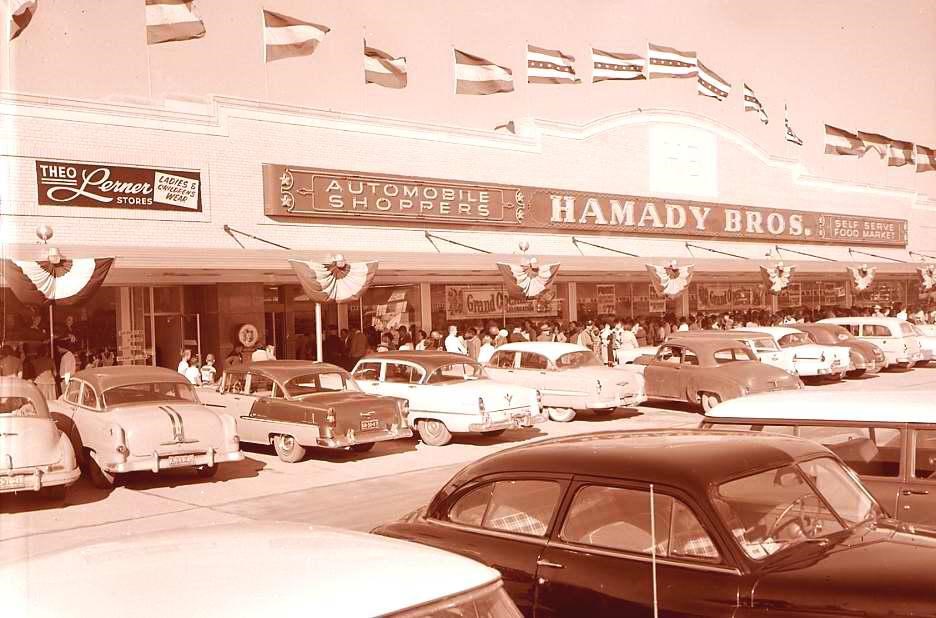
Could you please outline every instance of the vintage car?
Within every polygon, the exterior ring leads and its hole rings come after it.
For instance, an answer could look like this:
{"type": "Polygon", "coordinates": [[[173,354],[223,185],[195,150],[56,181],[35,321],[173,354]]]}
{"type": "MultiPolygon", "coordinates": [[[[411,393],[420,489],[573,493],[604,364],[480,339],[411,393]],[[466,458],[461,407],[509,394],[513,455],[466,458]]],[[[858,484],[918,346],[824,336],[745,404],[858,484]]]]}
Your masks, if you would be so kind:
{"type": "Polygon", "coordinates": [[[51,498],[60,499],[64,497],[67,488],[79,478],[80,472],[72,445],[67,436],[61,433],[50,414],[44,397],[34,384],[16,377],[0,377],[0,494],[20,492],[39,492],[51,498]]]}
{"type": "Polygon", "coordinates": [[[794,328],[788,327],[744,327],[745,331],[764,333],[770,335],[782,350],[792,350],[794,367],[797,374],[803,377],[819,377],[839,380],[843,378],[850,365],[850,352],[848,346],[832,345],[819,345],[811,341],[807,334],[794,328]]]}
{"type": "Polygon", "coordinates": [[[412,437],[412,431],[407,423],[408,405],[405,399],[363,393],[345,369],[330,364],[297,360],[255,361],[243,370],[226,370],[216,388],[200,388],[201,398],[218,412],[235,422],[242,442],[273,446],[280,460],[292,463],[300,461],[305,455],[307,446],[363,452],[370,450],[377,442],[412,437]]]}
{"type": "Polygon", "coordinates": [[[853,335],[858,338],[876,344],[883,352],[886,359],[887,367],[909,368],[924,359],[919,339],[912,325],[907,321],[891,317],[856,316],[854,317],[840,317],[823,319],[818,323],[827,324],[834,324],[844,327],[853,335]]]}
{"type": "Polygon", "coordinates": [[[917,361],[916,366],[926,366],[932,361],[936,360],[936,333],[933,333],[931,329],[915,324],[911,325],[919,340],[923,357],[920,361],[917,361]]]}
{"type": "Polygon", "coordinates": [[[811,341],[821,345],[828,345],[845,346],[849,348],[849,364],[846,376],[853,377],[875,374],[883,369],[886,361],[883,351],[873,343],[859,339],[843,327],[835,324],[819,323],[795,323],[792,327],[808,334],[811,341]]]}
{"type": "Polygon", "coordinates": [[[854,474],[831,451],[809,440],[745,431],[712,431],[671,429],[596,433],[550,439],[501,451],[465,467],[437,493],[428,506],[374,530],[378,534],[413,541],[464,554],[501,570],[507,591],[526,617],[697,616],[936,616],[933,567],[936,562],[936,536],[912,530],[886,515],[854,474]]]}
{"type": "Polygon", "coordinates": [[[604,365],[591,350],[577,344],[552,342],[516,342],[499,346],[485,366],[486,373],[496,381],[538,389],[541,394],[543,407],[552,420],[560,422],[572,421],[578,410],[591,410],[598,414],[608,414],[619,407],[637,406],[645,400],[643,377],[633,367],[611,368],[604,365]]]}
{"type": "Polygon", "coordinates": [[[352,531],[287,522],[269,522],[196,527],[119,537],[107,542],[88,544],[0,566],[0,589],[4,618],[42,618],[128,614],[136,618],[207,616],[265,616],[282,614],[350,618],[392,617],[397,618],[477,617],[490,618],[520,618],[519,612],[506,593],[498,571],[465,557],[422,545],[352,531]],[[250,564],[249,578],[244,575],[245,562],[250,564]]]}
{"type": "Polygon", "coordinates": [[[764,363],[781,369],[792,374],[796,373],[795,366],[793,360],[794,354],[793,350],[785,350],[780,348],[772,336],[764,333],[741,330],[698,330],[696,331],[685,331],[674,333],[669,338],[704,337],[724,337],[738,341],[748,346],[754,353],[758,360],[764,363]]]}
{"type": "Polygon", "coordinates": [[[137,471],[159,472],[172,468],[194,468],[198,476],[209,477],[216,473],[218,464],[243,460],[234,420],[220,416],[200,402],[191,383],[178,372],[164,368],[135,366],[113,366],[79,370],[71,379],[64,394],[49,404],[50,411],[59,422],[59,427],[72,441],[79,462],[87,466],[90,479],[95,486],[105,488],[113,486],[117,475],[137,471]]]}
{"type": "Polygon", "coordinates": [[[802,388],[802,382],[798,377],[776,367],[760,362],[748,346],[733,338],[724,336],[706,337],[698,336],[682,337],[672,336],[658,351],[655,356],[638,359],[638,363],[643,369],[647,398],[687,402],[701,407],[702,411],[708,411],[723,401],[755,393],[776,390],[794,390],[802,388]]]}
{"type": "Polygon", "coordinates": [[[630,349],[622,349],[617,351],[617,365],[624,365],[633,364],[637,358],[647,355],[654,355],[660,346],[653,346],[649,345],[630,349]]]}
{"type": "Polygon", "coordinates": [[[416,429],[422,441],[431,446],[441,446],[450,442],[454,433],[478,433],[489,436],[497,436],[512,428],[528,427],[548,419],[540,409],[539,394],[536,389],[496,382],[488,378],[480,364],[463,355],[439,351],[401,351],[374,354],[361,358],[351,373],[363,392],[404,398],[409,404],[408,424],[416,429]]]}
{"type": "Polygon", "coordinates": [[[786,393],[771,393],[725,403],[706,415],[701,427],[712,429],[741,429],[798,436],[816,441],[833,451],[861,477],[862,481],[888,513],[901,521],[936,529],[936,408],[931,391],[903,390],[899,391],[847,391],[827,392],[809,391],[793,395],[786,393]]]}

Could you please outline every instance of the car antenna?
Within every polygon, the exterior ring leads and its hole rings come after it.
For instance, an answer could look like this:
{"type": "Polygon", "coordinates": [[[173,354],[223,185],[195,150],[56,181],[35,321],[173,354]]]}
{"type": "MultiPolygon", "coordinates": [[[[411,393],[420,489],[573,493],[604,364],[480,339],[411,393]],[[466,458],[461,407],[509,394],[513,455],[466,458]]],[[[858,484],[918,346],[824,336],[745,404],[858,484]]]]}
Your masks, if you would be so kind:
{"type": "Polygon", "coordinates": [[[654,486],[651,482],[649,489],[650,489],[650,517],[651,539],[652,584],[653,602],[653,617],[658,618],[657,580],[656,546],[655,527],[655,507],[654,486]]]}

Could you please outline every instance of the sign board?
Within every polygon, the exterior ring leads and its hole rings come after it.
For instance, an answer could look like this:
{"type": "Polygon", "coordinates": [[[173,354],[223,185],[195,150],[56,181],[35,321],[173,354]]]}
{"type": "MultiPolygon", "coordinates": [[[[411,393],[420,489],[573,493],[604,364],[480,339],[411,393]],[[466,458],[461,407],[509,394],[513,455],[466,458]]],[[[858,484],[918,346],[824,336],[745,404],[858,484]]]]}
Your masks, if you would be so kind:
{"type": "Polygon", "coordinates": [[[617,313],[616,308],[616,297],[614,284],[600,284],[596,286],[596,293],[597,315],[614,315],[617,313]]]}
{"type": "Polygon", "coordinates": [[[907,220],[696,201],[530,187],[487,184],[263,164],[265,214],[272,217],[297,218],[312,222],[330,221],[413,227],[454,227],[535,232],[617,234],[779,242],[814,243],[903,247],[907,245],[908,225],[907,220]]]}
{"type": "Polygon", "coordinates": [[[110,208],[136,210],[202,212],[200,171],[131,167],[78,162],[37,160],[35,164],[37,180],[37,201],[39,205],[99,208],[110,208]]]}
{"type": "Polygon", "coordinates": [[[446,286],[445,313],[447,320],[464,320],[543,317],[554,317],[559,315],[560,301],[556,299],[554,290],[547,290],[539,299],[520,299],[510,297],[502,286],[446,286]]]}

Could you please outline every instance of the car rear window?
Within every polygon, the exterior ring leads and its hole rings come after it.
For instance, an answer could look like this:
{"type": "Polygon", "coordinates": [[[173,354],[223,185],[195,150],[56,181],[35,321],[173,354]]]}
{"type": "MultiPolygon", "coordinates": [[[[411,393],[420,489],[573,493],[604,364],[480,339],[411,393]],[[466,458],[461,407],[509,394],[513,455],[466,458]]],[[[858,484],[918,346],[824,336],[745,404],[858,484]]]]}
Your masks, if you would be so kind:
{"type": "Polygon", "coordinates": [[[197,403],[197,398],[191,384],[186,382],[150,382],[145,383],[126,385],[112,388],[104,392],[103,396],[105,408],[126,404],[159,403],[176,402],[197,403]]]}
{"type": "Polygon", "coordinates": [[[24,397],[0,397],[0,415],[7,415],[15,417],[38,417],[39,413],[37,409],[29,399],[24,397]]]}
{"type": "Polygon", "coordinates": [[[751,350],[747,348],[737,347],[718,349],[713,354],[713,358],[717,364],[723,364],[740,361],[756,360],[756,358],[751,350]]]}

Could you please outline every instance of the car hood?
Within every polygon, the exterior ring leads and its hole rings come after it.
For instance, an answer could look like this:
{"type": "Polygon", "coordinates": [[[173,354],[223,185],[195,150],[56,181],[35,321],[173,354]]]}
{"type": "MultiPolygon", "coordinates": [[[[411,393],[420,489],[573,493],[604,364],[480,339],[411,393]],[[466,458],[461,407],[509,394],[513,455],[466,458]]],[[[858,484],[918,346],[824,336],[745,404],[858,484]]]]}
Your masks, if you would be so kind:
{"type": "Polygon", "coordinates": [[[936,616],[936,572],[932,567],[936,562],[936,537],[928,533],[913,533],[898,531],[894,526],[885,524],[876,529],[866,528],[849,533],[826,548],[816,546],[792,548],[786,551],[799,553],[804,558],[796,560],[784,560],[782,566],[763,575],[756,582],[753,591],[754,607],[781,611],[785,608],[794,609],[803,614],[893,616],[936,616]]]}
{"type": "Polygon", "coordinates": [[[62,455],[59,447],[60,433],[51,418],[16,417],[0,414],[0,469],[9,465],[14,468],[53,464],[59,461],[62,455]]]}

